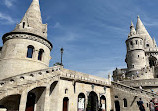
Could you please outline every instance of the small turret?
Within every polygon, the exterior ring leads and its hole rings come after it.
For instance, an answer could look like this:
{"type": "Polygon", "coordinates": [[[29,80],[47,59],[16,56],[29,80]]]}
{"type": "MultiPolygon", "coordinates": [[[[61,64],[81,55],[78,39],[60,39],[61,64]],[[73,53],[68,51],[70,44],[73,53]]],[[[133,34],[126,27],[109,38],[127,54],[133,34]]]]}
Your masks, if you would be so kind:
{"type": "Polygon", "coordinates": [[[130,32],[128,36],[128,37],[132,36],[136,34],[136,31],[132,21],[131,20],[130,32]]]}

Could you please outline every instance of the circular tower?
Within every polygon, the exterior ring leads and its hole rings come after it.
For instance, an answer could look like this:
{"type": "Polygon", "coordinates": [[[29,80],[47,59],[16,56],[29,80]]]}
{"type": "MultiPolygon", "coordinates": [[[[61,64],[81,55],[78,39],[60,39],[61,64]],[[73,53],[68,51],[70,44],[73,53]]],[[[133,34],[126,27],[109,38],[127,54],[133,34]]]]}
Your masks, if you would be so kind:
{"type": "Polygon", "coordinates": [[[127,69],[128,75],[126,76],[132,76],[130,75],[137,73],[134,71],[138,71],[140,70],[146,66],[146,62],[144,49],[144,45],[143,38],[138,35],[140,34],[136,34],[136,33],[133,23],[131,23],[130,29],[130,33],[127,40],[126,41],[127,52],[126,56],[126,60],[125,60],[127,64],[128,70],[127,69]]]}
{"type": "Polygon", "coordinates": [[[0,62],[0,74],[1,80],[6,78],[33,71],[38,70],[44,69],[49,67],[49,62],[51,58],[50,56],[50,52],[52,48],[52,44],[47,40],[47,24],[42,24],[41,13],[40,11],[39,0],[33,0],[29,8],[25,14],[25,15],[21,21],[12,32],[4,34],[2,40],[3,38],[3,46],[1,51],[0,62]]]}

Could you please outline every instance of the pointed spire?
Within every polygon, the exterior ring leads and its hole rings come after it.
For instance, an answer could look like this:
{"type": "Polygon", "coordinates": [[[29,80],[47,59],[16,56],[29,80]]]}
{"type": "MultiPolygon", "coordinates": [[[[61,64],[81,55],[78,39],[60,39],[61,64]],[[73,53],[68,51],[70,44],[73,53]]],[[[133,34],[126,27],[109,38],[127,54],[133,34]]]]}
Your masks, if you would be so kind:
{"type": "Polygon", "coordinates": [[[148,48],[153,47],[153,41],[151,37],[145,27],[140,19],[139,15],[137,18],[136,31],[136,33],[140,35],[140,37],[144,39],[145,41],[144,45],[146,45],[144,47],[148,48]]]}
{"type": "Polygon", "coordinates": [[[152,47],[157,47],[156,41],[154,37],[153,38],[153,44],[154,46],[152,47]]]}
{"type": "Polygon", "coordinates": [[[149,35],[149,34],[146,29],[142,22],[143,21],[141,21],[139,16],[137,16],[137,20],[136,29],[136,33],[139,34],[145,34],[149,35]]]}
{"type": "Polygon", "coordinates": [[[30,6],[24,16],[20,23],[20,24],[17,25],[14,31],[14,32],[17,31],[21,31],[35,33],[33,34],[39,35],[45,38],[46,38],[47,34],[47,26],[46,24],[42,24],[41,12],[40,9],[39,0],[33,0],[30,6]]]}
{"type": "Polygon", "coordinates": [[[129,36],[132,36],[136,34],[135,28],[133,22],[131,21],[130,31],[129,36]]]}
{"type": "Polygon", "coordinates": [[[29,26],[35,28],[36,28],[40,25],[42,25],[42,21],[40,9],[39,0],[33,0],[29,8],[25,14],[21,22],[26,22],[27,21],[29,26]]]}

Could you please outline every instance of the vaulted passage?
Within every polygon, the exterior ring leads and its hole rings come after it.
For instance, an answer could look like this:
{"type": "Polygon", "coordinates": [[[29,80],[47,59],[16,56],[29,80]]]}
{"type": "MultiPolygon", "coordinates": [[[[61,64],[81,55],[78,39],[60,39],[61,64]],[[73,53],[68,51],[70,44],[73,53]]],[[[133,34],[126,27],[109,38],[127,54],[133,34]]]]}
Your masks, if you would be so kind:
{"type": "Polygon", "coordinates": [[[20,98],[22,96],[18,95],[12,95],[8,96],[4,98],[1,100],[0,101],[0,108],[4,108],[8,110],[6,111],[18,111],[19,110],[20,98]]]}
{"type": "Polygon", "coordinates": [[[93,91],[91,92],[90,93],[88,97],[87,111],[98,111],[98,98],[97,94],[93,91]]]}
{"type": "Polygon", "coordinates": [[[27,100],[26,107],[25,111],[43,111],[44,109],[45,96],[46,88],[44,87],[38,87],[34,89],[29,92],[27,96],[27,100]]]}

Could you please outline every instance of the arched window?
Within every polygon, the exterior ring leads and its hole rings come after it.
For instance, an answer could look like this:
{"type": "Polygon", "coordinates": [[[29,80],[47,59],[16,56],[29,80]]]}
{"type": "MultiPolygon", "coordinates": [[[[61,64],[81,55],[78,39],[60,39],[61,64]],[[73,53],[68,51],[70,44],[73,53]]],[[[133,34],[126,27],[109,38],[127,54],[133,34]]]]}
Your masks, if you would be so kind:
{"type": "Polygon", "coordinates": [[[33,56],[34,47],[31,45],[29,45],[28,48],[27,52],[27,56],[28,58],[32,58],[33,56]]]}
{"type": "Polygon", "coordinates": [[[23,28],[25,28],[25,22],[23,22],[23,28]]]}
{"type": "Polygon", "coordinates": [[[130,45],[133,45],[133,43],[134,42],[130,41],[130,45]]]}
{"type": "Polygon", "coordinates": [[[43,56],[44,50],[42,49],[40,49],[38,55],[38,60],[40,60],[41,61],[43,56]]]}
{"type": "Polygon", "coordinates": [[[124,102],[124,107],[127,107],[127,99],[124,98],[123,100],[124,102]]]}

